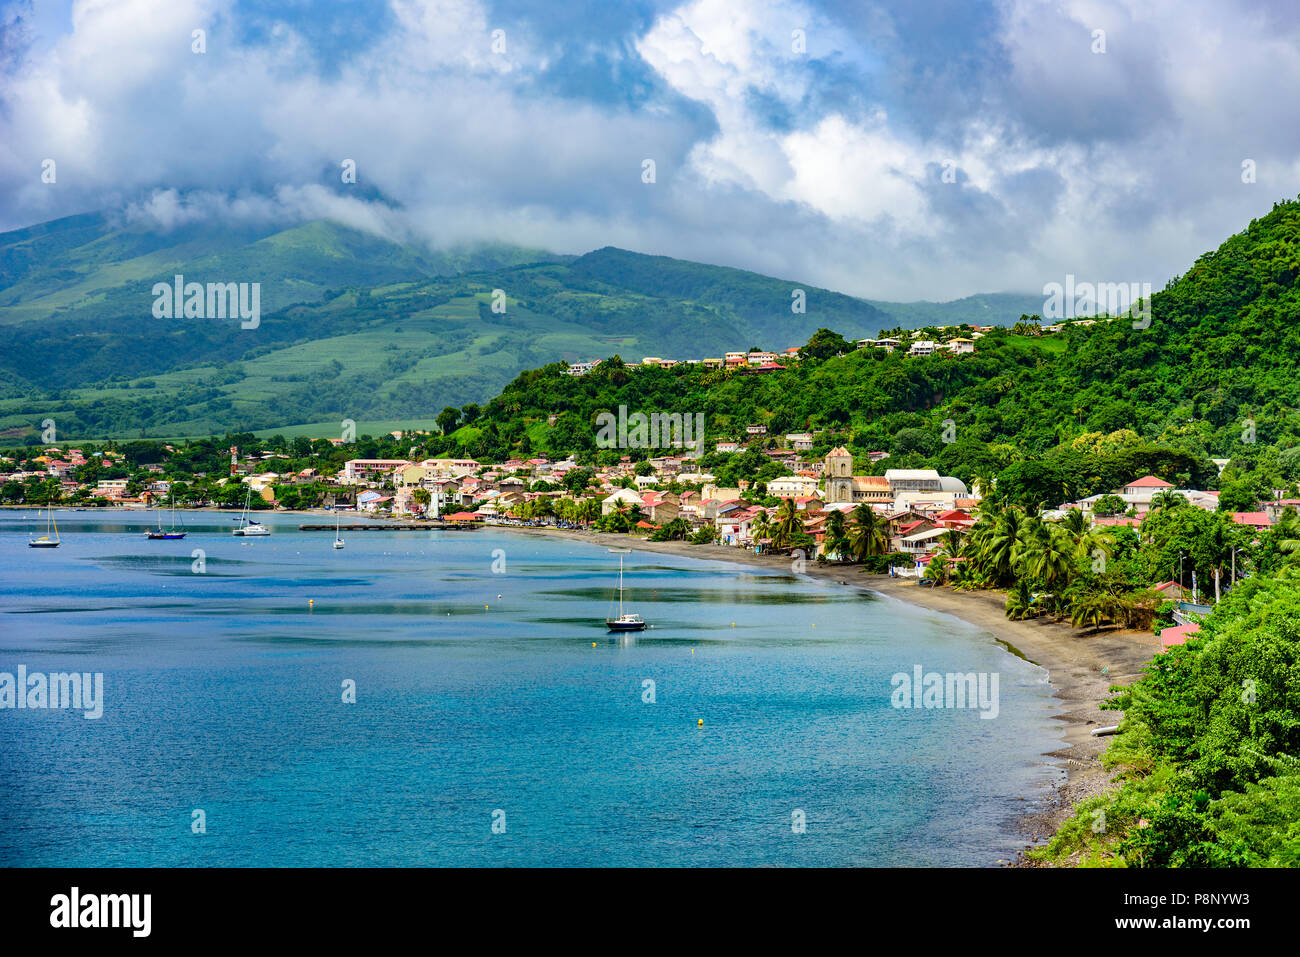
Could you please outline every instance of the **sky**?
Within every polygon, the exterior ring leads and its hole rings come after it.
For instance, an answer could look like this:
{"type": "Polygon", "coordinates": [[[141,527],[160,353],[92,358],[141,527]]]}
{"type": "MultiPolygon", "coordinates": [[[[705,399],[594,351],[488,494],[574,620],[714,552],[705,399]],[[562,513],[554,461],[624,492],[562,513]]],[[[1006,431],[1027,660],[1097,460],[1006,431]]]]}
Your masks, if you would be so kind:
{"type": "Polygon", "coordinates": [[[1300,5],[1292,0],[958,0],[867,2],[840,0],[391,0],[387,3],[356,0],[23,0],[0,8],[0,231],[95,209],[159,231],[200,220],[295,222],[326,217],[387,237],[439,247],[488,239],[572,254],[606,246],[733,266],[872,298],[942,300],[1001,290],[1036,292],[1070,274],[1082,281],[1165,283],[1300,187],[1300,5]],[[356,183],[342,181],[347,160],[354,162],[356,183]]]}

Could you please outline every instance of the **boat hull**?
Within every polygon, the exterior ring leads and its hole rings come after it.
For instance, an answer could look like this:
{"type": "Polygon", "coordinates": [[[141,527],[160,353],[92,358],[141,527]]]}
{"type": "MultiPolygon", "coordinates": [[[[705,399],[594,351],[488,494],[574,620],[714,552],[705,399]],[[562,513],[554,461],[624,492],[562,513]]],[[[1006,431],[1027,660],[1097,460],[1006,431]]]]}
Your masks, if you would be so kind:
{"type": "Polygon", "coordinates": [[[613,620],[606,620],[607,629],[612,632],[625,632],[642,631],[646,629],[647,625],[645,622],[628,622],[613,620]]]}
{"type": "Polygon", "coordinates": [[[183,539],[187,533],[182,532],[178,533],[161,533],[151,532],[147,534],[147,538],[153,540],[174,540],[183,539]]]}
{"type": "Polygon", "coordinates": [[[51,542],[31,541],[27,544],[33,548],[54,548],[59,547],[60,542],[51,542]]]}

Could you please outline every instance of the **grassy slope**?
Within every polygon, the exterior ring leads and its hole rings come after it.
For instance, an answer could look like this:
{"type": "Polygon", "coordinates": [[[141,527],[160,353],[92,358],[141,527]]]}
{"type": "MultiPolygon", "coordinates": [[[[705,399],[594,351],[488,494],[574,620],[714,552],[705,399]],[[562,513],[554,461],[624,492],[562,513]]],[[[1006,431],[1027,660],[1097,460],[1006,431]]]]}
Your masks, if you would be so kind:
{"type": "Polygon", "coordinates": [[[52,416],[70,436],[200,435],[235,428],[270,428],[343,416],[400,422],[429,417],[445,406],[489,399],[523,368],[619,353],[633,362],[645,355],[698,357],[758,344],[777,349],[801,343],[822,324],[848,335],[869,335],[898,321],[876,305],[790,280],[608,248],[575,259],[497,244],[432,253],[374,237],[333,223],[229,228],[189,224],[161,234],[89,214],[0,235],[0,322],[8,331],[0,352],[0,428],[32,427],[52,416]],[[262,325],[246,332],[233,323],[153,319],[151,285],[179,273],[191,281],[262,282],[262,325]],[[790,291],[797,286],[808,292],[807,314],[790,313],[790,291]],[[500,287],[510,297],[506,316],[490,312],[491,292],[500,287]]]}

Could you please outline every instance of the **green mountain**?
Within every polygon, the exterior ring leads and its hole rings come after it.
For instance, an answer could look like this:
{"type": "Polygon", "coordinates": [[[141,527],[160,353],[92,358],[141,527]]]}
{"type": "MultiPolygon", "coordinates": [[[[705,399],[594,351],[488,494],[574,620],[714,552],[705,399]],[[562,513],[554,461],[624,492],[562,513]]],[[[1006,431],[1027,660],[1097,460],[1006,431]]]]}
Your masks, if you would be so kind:
{"type": "Polygon", "coordinates": [[[867,301],[889,315],[899,328],[910,329],[966,323],[970,324],[1004,326],[1013,324],[1019,316],[1041,314],[1045,297],[1041,294],[1021,293],[993,293],[970,296],[946,302],[921,301],[906,303],[897,303],[869,300],[867,301]]]}
{"type": "Polygon", "coordinates": [[[979,340],[975,355],[919,357],[862,348],[757,377],[684,367],[630,371],[608,363],[582,378],[567,377],[555,365],[523,374],[483,408],[474,423],[438,441],[437,452],[506,457],[517,452],[628,454],[628,450],[596,451],[597,414],[623,406],[632,411],[704,415],[708,440],[742,439],[747,423],[765,422],[769,432],[818,431],[821,445],[846,444],[865,470],[867,452],[891,452],[891,458],[875,467],[934,467],[968,481],[1012,469],[1028,500],[1054,502],[1110,489],[1148,471],[1183,486],[1214,487],[1219,475],[1212,458],[1230,458],[1236,475],[1254,472],[1256,486],[1238,491],[1246,505],[1300,479],[1300,332],[1293,319],[1300,311],[1300,202],[1284,202],[1209,253],[1152,297],[1150,326],[1124,318],[1033,337],[998,328],[979,340]]]}
{"type": "MultiPolygon", "coordinates": [[[[65,437],[170,437],[353,420],[392,422],[427,420],[445,406],[486,401],[524,368],[619,353],[634,361],[644,356],[701,357],[756,346],[778,349],[803,343],[820,326],[861,338],[898,325],[921,305],[873,303],[799,283],[733,269],[606,248],[576,258],[500,244],[468,245],[440,251],[378,237],[326,220],[297,225],[189,223],[164,231],[88,213],[0,235],[0,325],[7,332],[0,353],[0,438],[29,436],[49,417],[65,437]],[[243,329],[235,320],[154,318],[153,286],[179,274],[188,282],[260,283],[261,318],[257,328],[243,329]],[[803,290],[803,313],[792,310],[794,290],[803,290]]],[[[1017,300],[993,318],[1009,323],[1028,308],[1017,300]]],[[[971,307],[969,321],[989,321],[989,311],[971,307]]]]}

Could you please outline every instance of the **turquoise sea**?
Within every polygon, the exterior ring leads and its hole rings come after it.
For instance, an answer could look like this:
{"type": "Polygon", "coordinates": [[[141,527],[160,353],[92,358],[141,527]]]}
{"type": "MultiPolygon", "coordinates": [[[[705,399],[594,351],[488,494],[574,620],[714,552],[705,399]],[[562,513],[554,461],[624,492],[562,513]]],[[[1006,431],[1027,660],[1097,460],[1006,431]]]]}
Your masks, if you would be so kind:
{"type": "Polygon", "coordinates": [[[0,671],[103,673],[104,716],[94,721],[73,710],[0,708],[0,866],[399,866],[836,866],[991,865],[1024,846],[1013,825],[1064,777],[1060,763],[1043,755],[1062,743],[1047,675],[980,630],[947,616],[794,575],[642,552],[626,556],[627,603],[654,625],[639,636],[611,638],[602,625],[615,593],[618,559],[599,546],[488,529],[471,532],[345,532],[346,549],[331,549],[332,532],[299,532],[300,516],[270,515],[274,535],[259,539],[234,538],[230,513],[186,513],[187,539],[148,542],[149,513],[57,511],[63,545],[46,551],[26,548],[36,512],[7,510],[0,518],[0,671]],[[999,677],[999,715],[988,721],[974,708],[902,709],[891,706],[892,674],[926,671],[993,673],[999,677]],[[355,682],[355,704],[342,700],[348,682],[355,682]]]}

